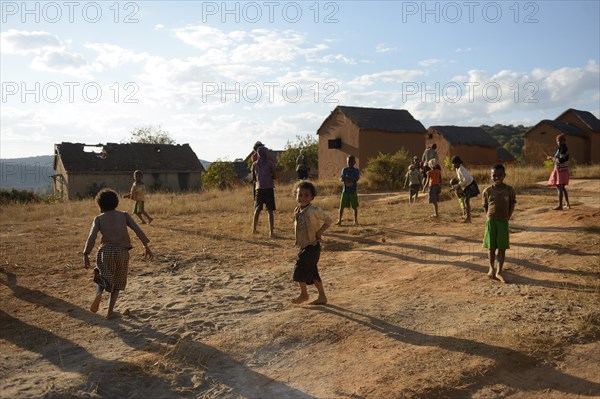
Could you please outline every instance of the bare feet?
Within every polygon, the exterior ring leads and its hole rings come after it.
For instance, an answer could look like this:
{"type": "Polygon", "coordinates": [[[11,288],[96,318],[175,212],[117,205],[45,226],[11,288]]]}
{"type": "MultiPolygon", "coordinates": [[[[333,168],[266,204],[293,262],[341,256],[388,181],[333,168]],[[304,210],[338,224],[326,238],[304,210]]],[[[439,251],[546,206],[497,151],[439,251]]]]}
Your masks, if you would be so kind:
{"type": "Polygon", "coordinates": [[[464,223],[471,223],[471,218],[465,218],[463,222],[464,223]]]}
{"type": "Polygon", "coordinates": [[[430,218],[436,218],[439,216],[436,214],[432,214],[434,215],[430,215],[430,218]]]}
{"type": "Polygon", "coordinates": [[[496,278],[494,276],[494,270],[492,269],[490,269],[487,274],[487,277],[491,279],[492,279],[496,278]]]}
{"type": "Polygon", "coordinates": [[[551,209],[554,210],[563,210],[563,207],[562,206],[558,206],[554,208],[551,209]]]}
{"type": "Polygon", "coordinates": [[[299,304],[304,302],[308,300],[309,299],[308,295],[299,295],[299,297],[292,300],[291,302],[294,304],[299,304]]]}
{"type": "Polygon", "coordinates": [[[324,297],[319,296],[317,299],[309,303],[311,305],[323,305],[327,303],[327,298],[323,296],[324,297]]]}
{"type": "Polygon", "coordinates": [[[341,222],[342,224],[341,220],[337,220],[336,225],[341,226],[341,222]]]}
{"type": "Polygon", "coordinates": [[[99,307],[101,300],[101,295],[97,295],[94,299],[90,307],[90,311],[96,314],[99,309],[99,307]]]}
{"type": "Polygon", "coordinates": [[[154,219],[153,218],[149,218],[148,223],[149,224],[151,224],[154,219]]]}
{"type": "Polygon", "coordinates": [[[570,205],[568,203],[565,208],[566,209],[571,209],[570,205]]]}
{"type": "Polygon", "coordinates": [[[496,273],[495,278],[497,279],[501,282],[506,284],[507,282],[504,278],[500,273],[496,273]]]}
{"type": "Polygon", "coordinates": [[[106,319],[109,320],[114,319],[120,317],[120,313],[116,312],[109,312],[108,314],[107,312],[106,319]]]}

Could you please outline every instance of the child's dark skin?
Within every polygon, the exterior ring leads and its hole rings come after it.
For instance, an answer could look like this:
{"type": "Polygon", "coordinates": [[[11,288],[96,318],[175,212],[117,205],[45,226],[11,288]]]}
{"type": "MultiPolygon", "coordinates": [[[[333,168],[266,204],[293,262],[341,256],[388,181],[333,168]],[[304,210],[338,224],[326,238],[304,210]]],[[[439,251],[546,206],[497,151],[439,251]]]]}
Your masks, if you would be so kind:
{"type": "MultiPolygon", "coordinates": [[[[314,197],[309,189],[299,188],[296,191],[296,199],[300,208],[303,209],[310,205],[314,197]]],[[[327,298],[325,294],[322,282],[314,280],[314,284],[318,291],[318,298],[310,303],[312,305],[321,305],[327,303],[327,298]]],[[[291,303],[298,304],[303,303],[309,299],[307,288],[307,284],[304,282],[299,282],[300,294],[297,298],[293,299],[291,303]]],[[[316,233],[316,239],[321,241],[322,233],[330,226],[327,224],[323,224],[320,229],[316,233]]]]}
{"type": "MultiPolygon", "coordinates": [[[[354,183],[358,181],[358,179],[353,177],[348,176],[342,179],[345,185],[346,184],[354,183]]],[[[356,161],[354,157],[348,157],[347,160],[347,166],[351,168],[354,168],[356,161]]],[[[336,224],[341,225],[344,209],[344,208],[340,206],[338,220],[336,224]]],[[[354,224],[357,225],[358,223],[358,208],[353,208],[354,214],[354,224]]]]}
{"type": "MultiPolygon", "coordinates": [[[[505,259],[505,249],[497,249],[498,268],[499,269],[495,270],[494,265],[496,258],[496,249],[489,248],[489,270],[487,276],[492,279],[495,278],[504,283],[508,283],[505,279],[502,274],[502,270],[505,259]]],[[[494,186],[501,186],[506,176],[505,172],[500,169],[493,169],[491,174],[494,186]]],[[[509,219],[512,214],[514,210],[514,205],[511,204],[509,211],[509,219]]],[[[484,208],[487,214],[488,210],[486,206],[484,208]]]]}

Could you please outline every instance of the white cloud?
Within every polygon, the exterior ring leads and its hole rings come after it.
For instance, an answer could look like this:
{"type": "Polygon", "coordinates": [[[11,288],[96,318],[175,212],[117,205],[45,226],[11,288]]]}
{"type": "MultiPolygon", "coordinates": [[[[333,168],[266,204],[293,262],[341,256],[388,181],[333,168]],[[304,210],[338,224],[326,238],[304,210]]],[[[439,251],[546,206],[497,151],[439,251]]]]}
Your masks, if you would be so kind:
{"type": "Polygon", "coordinates": [[[48,51],[41,55],[37,56],[32,60],[31,67],[37,70],[61,73],[87,79],[94,78],[90,67],[84,58],[84,57],[79,54],[70,52],[63,50],[59,51],[48,51]]]}
{"type": "Polygon", "coordinates": [[[462,52],[471,52],[472,50],[472,48],[470,47],[466,48],[457,48],[456,47],[455,52],[459,53],[462,52]]]}
{"type": "Polygon", "coordinates": [[[98,71],[102,71],[106,68],[116,68],[125,64],[142,62],[148,59],[149,55],[145,53],[138,53],[121,47],[117,45],[105,43],[88,43],[84,46],[98,54],[93,62],[94,69],[98,71]]]}
{"type": "Polygon", "coordinates": [[[157,24],[154,26],[154,30],[157,31],[159,31],[165,28],[165,25],[161,24],[157,24]]]}
{"type": "Polygon", "coordinates": [[[434,59],[429,59],[423,60],[418,62],[419,65],[426,68],[429,67],[436,65],[441,64],[445,62],[446,61],[442,59],[438,59],[432,58],[434,59]]]}
{"type": "Polygon", "coordinates": [[[6,32],[0,33],[1,52],[5,54],[18,54],[23,55],[32,53],[37,54],[49,50],[59,50],[65,48],[57,36],[56,36],[44,31],[19,31],[14,29],[10,29],[6,32]]]}
{"type": "Polygon", "coordinates": [[[370,74],[365,74],[355,78],[346,84],[348,87],[356,89],[361,89],[375,84],[380,82],[389,83],[400,83],[406,81],[411,81],[425,74],[423,71],[417,70],[391,70],[370,74]]]}
{"type": "Polygon", "coordinates": [[[201,50],[207,50],[211,48],[215,48],[228,47],[233,42],[233,38],[224,33],[222,30],[206,26],[199,25],[197,26],[187,26],[183,28],[174,29],[175,36],[185,43],[201,50]]]}
{"type": "Polygon", "coordinates": [[[381,44],[377,44],[376,47],[375,51],[378,53],[382,53],[393,52],[397,51],[397,48],[395,47],[386,47],[388,46],[384,43],[379,43],[381,44]]]}

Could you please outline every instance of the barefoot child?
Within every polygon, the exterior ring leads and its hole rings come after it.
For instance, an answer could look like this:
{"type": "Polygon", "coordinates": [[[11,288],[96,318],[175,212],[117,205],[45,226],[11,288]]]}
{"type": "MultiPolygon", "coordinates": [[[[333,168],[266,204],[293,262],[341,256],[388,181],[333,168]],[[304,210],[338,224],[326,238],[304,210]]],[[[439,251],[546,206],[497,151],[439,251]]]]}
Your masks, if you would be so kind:
{"type": "Polygon", "coordinates": [[[358,169],[354,167],[356,160],[352,154],[347,157],[347,167],[343,168],[340,179],[344,184],[340,202],[339,215],[337,225],[341,225],[344,209],[345,208],[352,207],[354,212],[354,224],[358,225],[358,207],[357,182],[360,178],[360,174],[358,169]]]}
{"type": "Polygon", "coordinates": [[[116,211],[119,200],[118,195],[115,191],[108,189],[103,189],[97,195],[95,199],[100,209],[101,214],[95,217],[83,252],[84,268],[90,268],[90,262],[89,256],[94,246],[98,232],[102,233],[101,243],[96,258],[97,265],[94,271],[94,280],[97,284],[97,292],[90,309],[94,314],[98,311],[104,289],[111,293],[107,317],[108,320],[115,316],[114,307],[120,291],[126,288],[129,257],[128,252],[132,247],[127,227],[131,228],[136,234],[145,247],[145,258],[152,258],[153,254],[148,246],[149,240],[130,215],[126,212],[116,211]]]}
{"type": "Polygon", "coordinates": [[[145,205],[145,192],[146,194],[145,186],[143,182],[143,172],[137,169],[134,173],[134,182],[131,187],[130,194],[125,195],[124,198],[128,198],[135,201],[133,212],[140,220],[142,224],[146,223],[142,217],[143,214],[148,220],[149,225],[153,220],[145,210],[144,203],[145,205]]]}
{"type": "Polygon", "coordinates": [[[330,225],[332,220],[320,207],[310,204],[316,195],[316,190],[313,184],[307,181],[301,181],[297,183],[295,190],[298,205],[295,209],[294,214],[295,220],[294,224],[295,230],[296,245],[300,248],[293,276],[293,280],[299,282],[300,292],[299,297],[291,301],[293,304],[299,304],[308,300],[307,285],[314,284],[318,291],[319,295],[317,299],[310,303],[315,305],[328,303],[325,295],[323,285],[317,267],[321,250],[319,242],[323,233],[330,225]]]}
{"type": "Polygon", "coordinates": [[[421,187],[421,176],[417,167],[413,164],[411,164],[407,173],[405,176],[404,188],[406,188],[407,183],[409,183],[409,204],[417,201],[419,191],[421,187]]]}
{"type": "Polygon", "coordinates": [[[464,167],[462,159],[456,155],[451,158],[451,162],[456,171],[457,180],[464,193],[465,199],[465,209],[466,215],[463,222],[466,223],[471,223],[471,215],[470,198],[476,197],[479,193],[479,189],[474,179],[465,167],[464,167]]]}
{"type": "Polygon", "coordinates": [[[463,214],[462,217],[463,219],[466,218],[465,196],[463,191],[459,184],[459,182],[457,178],[452,178],[449,183],[451,187],[450,191],[453,192],[457,196],[460,208],[461,208],[463,214]]]}
{"type": "Polygon", "coordinates": [[[438,207],[439,195],[441,191],[441,168],[438,164],[436,158],[431,158],[428,165],[429,169],[426,173],[427,178],[423,190],[424,192],[429,184],[429,203],[433,205],[434,209],[434,214],[430,217],[438,217],[438,207]]]}
{"type": "Polygon", "coordinates": [[[493,184],[485,189],[482,194],[483,200],[483,206],[487,215],[486,225],[483,243],[483,247],[489,249],[489,268],[488,277],[492,279],[495,278],[506,284],[506,282],[502,274],[502,270],[505,258],[505,252],[509,247],[509,234],[508,221],[513,213],[516,201],[516,195],[514,189],[503,182],[505,177],[505,169],[503,165],[497,164],[492,169],[492,174],[493,184]],[[493,269],[496,257],[496,248],[498,251],[497,255],[498,265],[497,270],[493,269]]]}

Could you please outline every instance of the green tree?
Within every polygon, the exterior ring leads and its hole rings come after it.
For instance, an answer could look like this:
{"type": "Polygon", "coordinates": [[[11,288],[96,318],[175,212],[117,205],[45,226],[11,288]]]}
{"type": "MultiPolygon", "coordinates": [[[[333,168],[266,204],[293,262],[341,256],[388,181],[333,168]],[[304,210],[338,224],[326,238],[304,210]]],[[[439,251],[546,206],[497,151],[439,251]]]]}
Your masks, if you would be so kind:
{"type": "Polygon", "coordinates": [[[402,188],[404,182],[404,178],[411,160],[408,151],[403,148],[394,154],[384,154],[380,153],[377,157],[369,159],[368,164],[365,170],[365,176],[369,182],[369,186],[375,189],[397,190],[402,188]]]}
{"type": "Polygon", "coordinates": [[[232,162],[217,160],[210,165],[207,171],[203,174],[202,179],[203,188],[206,189],[214,189],[212,188],[223,189],[231,188],[237,183],[237,178],[234,167],[232,162]]]}
{"type": "Polygon", "coordinates": [[[155,144],[175,144],[175,140],[171,138],[169,133],[163,130],[160,125],[158,127],[150,125],[143,127],[138,127],[132,130],[130,134],[129,143],[155,144]]]}
{"type": "Polygon", "coordinates": [[[318,167],[318,142],[316,138],[310,135],[306,135],[305,137],[300,136],[296,136],[296,141],[292,142],[288,141],[284,149],[284,152],[277,157],[277,164],[285,171],[295,171],[296,167],[296,160],[299,155],[301,150],[305,150],[308,166],[313,170],[318,167]]]}

